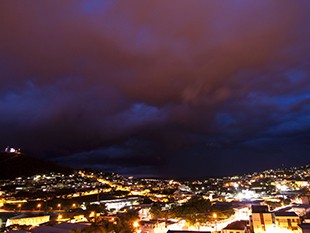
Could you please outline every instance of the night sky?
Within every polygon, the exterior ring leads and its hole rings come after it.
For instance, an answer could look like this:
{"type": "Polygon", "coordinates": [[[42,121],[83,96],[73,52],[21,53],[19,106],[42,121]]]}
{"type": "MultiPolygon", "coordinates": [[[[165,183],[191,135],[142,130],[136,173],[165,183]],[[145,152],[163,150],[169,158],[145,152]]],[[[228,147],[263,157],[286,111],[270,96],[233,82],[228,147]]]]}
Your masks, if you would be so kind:
{"type": "Polygon", "coordinates": [[[91,167],[105,171],[114,171],[125,175],[171,177],[202,177],[239,174],[273,168],[304,165],[309,163],[310,141],[310,0],[258,0],[205,1],[187,0],[132,0],[128,1],[78,0],[44,0],[23,1],[1,0],[0,8],[0,147],[12,146],[34,156],[77,168],[91,167]]]}

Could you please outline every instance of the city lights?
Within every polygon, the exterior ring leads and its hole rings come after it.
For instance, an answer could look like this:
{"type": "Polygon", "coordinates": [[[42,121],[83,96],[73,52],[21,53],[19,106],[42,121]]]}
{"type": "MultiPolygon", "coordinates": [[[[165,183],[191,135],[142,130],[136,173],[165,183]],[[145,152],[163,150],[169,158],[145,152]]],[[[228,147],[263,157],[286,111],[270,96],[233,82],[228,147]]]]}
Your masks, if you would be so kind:
{"type": "Polygon", "coordinates": [[[133,227],[138,228],[139,227],[139,223],[140,222],[136,221],[133,223],[133,227]]]}
{"type": "MultiPolygon", "coordinates": [[[[59,173],[43,174],[32,177],[20,178],[4,181],[4,187],[9,187],[17,184],[23,192],[35,192],[34,185],[36,185],[39,196],[35,205],[35,210],[31,207],[32,199],[16,199],[15,191],[11,193],[10,189],[1,191],[1,197],[4,203],[15,205],[18,211],[23,205],[23,213],[28,211],[40,211],[43,216],[32,221],[37,222],[43,222],[48,221],[48,213],[41,212],[44,204],[44,211],[56,209],[59,214],[55,219],[60,222],[74,223],[85,222],[99,224],[104,218],[115,227],[123,225],[121,215],[128,215],[134,211],[139,211],[139,218],[134,218],[129,222],[135,232],[148,231],[148,226],[158,230],[158,233],[165,233],[158,229],[163,229],[171,223],[174,229],[182,229],[186,227],[191,230],[199,229],[203,231],[219,231],[234,224],[239,221],[249,221],[252,215],[258,230],[265,225],[267,230],[271,231],[277,229],[278,232],[290,232],[289,226],[296,228],[306,210],[297,208],[309,199],[293,191],[289,199],[283,194],[283,190],[299,190],[304,192],[310,186],[304,184],[309,183],[310,167],[302,167],[288,170],[286,175],[282,170],[275,171],[271,170],[241,176],[214,178],[180,182],[162,179],[147,179],[129,178],[115,174],[90,173],[82,171],[67,175],[59,173]],[[244,206],[244,203],[256,202],[263,208],[264,221],[260,223],[260,218],[255,218],[255,213],[251,213],[251,206],[244,206]],[[51,191],[57,194],[57,186],[60,193],[66,188],[71,191],[64,195],[54,195],[55,199],[48,196],[51,191]],[[191,212],[188,216],[176,210],[183,207],[191,212]],[[143,205],[144,198],[148,198],[153,205],[143,205]],[[298,174],[303,174],[303,178],[297,181],[293,179],[298,174]],[[111,188],[120,192],[112,198],[111,188]],[[169,218],[169,224],[162,221],[168,216],[177,216],[173,218],[169,218]],[[280,215],[276,212],[286,210],[288,214],[280,215]],[[151,213],[152,206],[156,206],[160,209],[151,213]],[[98,185],[108,186],[105,193],[105,187],[99,189],[98,185]],[[132,196],[132,193],[139,193],[139,196],[132,196]],[[75,211],[79,205],[82,211],[75,211]],[[230,207],[230,203],[234,203],[235,207],[230,207]],[[101,200],[100,196],[109,197],[101,200]],[[199,206],[204,207],[200,210],[196,210],[199,206]],[[267,178],[270,182],[262,182],[267,178]],[[47,187],[54,187],[53,191],[47,187]],[[122,191],[128,194],[121,195],[122,191]],[[89,202],[88,197],[94,200],[89,202]],[[147,189],[153,191],[143,192],[147,189]],[[93,208],[99,209],[97,213],[93,208]],[[76,204],[77,199],[81,204],[76,204]],[[189,216],[195,216],[194,220],[189,216]],[[63,181],[59,185],[59,180],[63,181]]],[[[18,220],[10,219],[11,225],[16,221],[25,221],[22,219],[18,220]]]]}
{"type": "Polygon", "coordinates": [[[192,1],[150,0],[111,0],[50,0],[24,1],[0,0],[0,233],[194,233],[310,233],[310,0],[233,0],[229,1],[205,0],[192,1]]]}

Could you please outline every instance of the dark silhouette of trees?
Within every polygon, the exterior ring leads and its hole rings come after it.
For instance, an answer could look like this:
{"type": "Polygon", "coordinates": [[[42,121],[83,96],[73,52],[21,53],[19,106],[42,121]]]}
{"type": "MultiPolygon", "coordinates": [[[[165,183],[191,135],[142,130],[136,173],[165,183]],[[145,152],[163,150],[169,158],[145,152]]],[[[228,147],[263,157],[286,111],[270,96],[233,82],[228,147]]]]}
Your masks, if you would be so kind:
{"type": "Polygon", "coordinates": [[[129,211],[126,213],[120,214],[114,217],[109,219],[103,217],[99,219],[95,222],[89,227],[83,229],[71,230],[70,233],[131,233],[136,232],[134,228],[133,223],[138,220],[138,213],[134,211],[129,211]]]}
{"type": "Polygon", "coordinates": [[[233,209],[229,208],[220,208],[212,206],[209,200],[207,200],[202,197],[197,195],[198,196],[193,196],[190,200],[182,205],[175,206],[168,210],[162,210],[162,207],[158,205],[154,205],[151,209],[151,213],[154,219],[161,218],[173,218],[186,220],[189,224],[198,226],[203,224],[209,221],[214,221],[213,215],[215,212],[218,219],[223,219],[228,217],[234,213],[233,209]]]}

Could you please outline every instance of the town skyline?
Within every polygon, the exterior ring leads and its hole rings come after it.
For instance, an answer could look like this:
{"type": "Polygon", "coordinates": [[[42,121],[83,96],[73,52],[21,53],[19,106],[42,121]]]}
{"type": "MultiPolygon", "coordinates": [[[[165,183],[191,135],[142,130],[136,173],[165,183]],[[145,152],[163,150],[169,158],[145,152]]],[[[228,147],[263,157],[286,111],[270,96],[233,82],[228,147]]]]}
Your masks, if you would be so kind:
{"type": "Polygon", "coordinates": [[[223,177],[188,180],[128,177],[115,173],[108,173],[86,170],[73,170],[65,173],[57,171],[35,172],[31,175],[21,175],[11,178],[0,179],[0,231],[7,232],[14,230],[24,230],[23,233],[50,232],[63,232],[63,228],[71,233],[74,228],[89,229],[84,232],[104,232],[105,228],[117,233],[124,231],[134,233],[141,232],[162,233],[187,230],[195,232],[226,233],[235,230],[242,233],[270,232],[275,233],[291,233],[306,232],[309,226],[309,189],[310,165],[300,167],[274,169],[248,174],[223,177]]]}

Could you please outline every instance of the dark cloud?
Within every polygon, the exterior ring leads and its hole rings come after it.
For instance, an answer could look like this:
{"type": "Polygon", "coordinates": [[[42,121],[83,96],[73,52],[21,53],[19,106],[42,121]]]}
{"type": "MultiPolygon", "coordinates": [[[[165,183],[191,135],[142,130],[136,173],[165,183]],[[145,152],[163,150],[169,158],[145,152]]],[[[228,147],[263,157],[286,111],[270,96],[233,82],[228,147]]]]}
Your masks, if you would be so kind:
{"type": "Polygon", "coordinates": [[[51,1],[13,2],[8,0],[0,2],[0,110],[0,146],[17,146],[30,153],[77,167],[89,166],[125,174],[187,177],[231,174],[287,165],[300,165],[308,162],[309,142],[308,138],[310,126],[308,105],[310,96],[309,61],[310,48],[309,1],[249,1],[239,0],[227,2],[215,1],[157,1],[109,1],[55,0],[51,1]]]}

